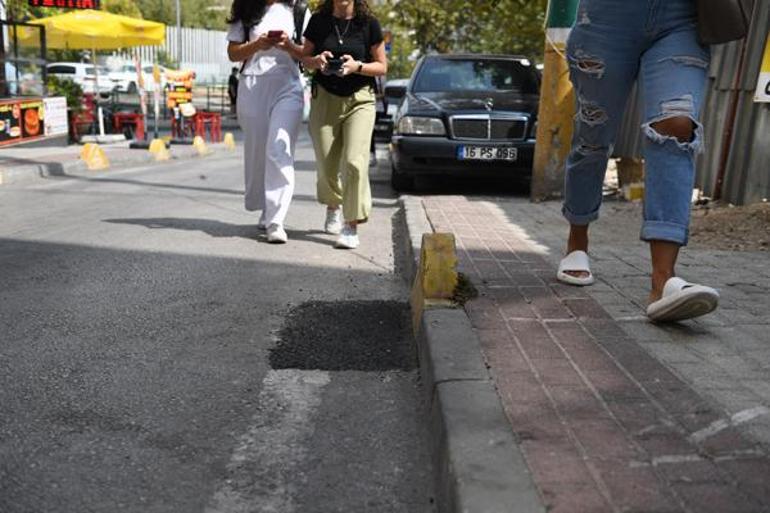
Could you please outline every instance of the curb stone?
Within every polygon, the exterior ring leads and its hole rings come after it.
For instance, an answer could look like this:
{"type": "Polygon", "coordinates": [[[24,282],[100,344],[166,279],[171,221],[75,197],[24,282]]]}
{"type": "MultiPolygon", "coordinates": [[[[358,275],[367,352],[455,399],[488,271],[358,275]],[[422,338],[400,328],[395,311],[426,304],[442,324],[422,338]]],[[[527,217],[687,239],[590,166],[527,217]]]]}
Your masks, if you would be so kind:
{"type": "MultiPolygon", "coordinates": [[[[545,513],[544,508],[529,471],[506,418],[493,382],[482,359],[480,343],[464,310],[460,308],[436,308],[425,311],[417,339],[421,372],[426,384],[426,402],[429,414],[438,511],[442,513],[545,513]]],[[[409,277],[413,278],[417,268],[422,234],[433,231],[419,198],[402,196],[399,201],[404,209],[409,245],[409,277]]]]}
{"type": "MultiPolygon", "coordinates": [[[[85,162],[79,158],[62,162],[46,161],[10,167],[0,166],[0,185],[9,184],[27,183],[36,180],[52,177],[62,177],[68,175],[74,175],[86,173],[97,173],[88,169],[85,162]]],[[[155,163],[154,157],[147,150],[134,150],[136,154],[128,154],[119,156],[107,154],[110,164],[109,168],[98,173],[108,173],[113,170],[145,165],[155,163]]],[[[170,160],[164,162],[165,164],[184,159],[201,158],[192,147],[185,147],[174,153],[170,160]]],[[[219,155],[228,151],[221,148],[217,146],[209,146],[213,151],[203,158],[219,155]]]]}

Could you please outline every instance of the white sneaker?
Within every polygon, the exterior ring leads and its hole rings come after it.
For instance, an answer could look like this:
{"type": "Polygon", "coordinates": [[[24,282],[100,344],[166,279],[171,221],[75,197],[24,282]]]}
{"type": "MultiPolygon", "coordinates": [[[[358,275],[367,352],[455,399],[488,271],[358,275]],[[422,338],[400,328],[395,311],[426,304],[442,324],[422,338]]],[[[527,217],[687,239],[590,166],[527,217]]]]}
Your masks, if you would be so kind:
{"type": "Polygon", "coordinates": [[[271,224],[267,229],[267,238],[268,242],[273,243],[282,244],[288,242],[288,237],[286,232],[280,225],[276,224],[271,224]]]}
{"type": "Polygon", "coordinates": [[[335,248],[342,249],[355,249],[360,245],[359,239],[357,235],[357,227],[345,224],[341,231],[340,237],[338,239],[335,244],[335,248]]]}
{"type": "Polygon", "coordinates": [[[341,208],[336,208],[338,209],[332,210],[327,209],[325,223],[324,227],[324,231],[329,234],[340,234],[342,229],[341,212],[341,208]]]}

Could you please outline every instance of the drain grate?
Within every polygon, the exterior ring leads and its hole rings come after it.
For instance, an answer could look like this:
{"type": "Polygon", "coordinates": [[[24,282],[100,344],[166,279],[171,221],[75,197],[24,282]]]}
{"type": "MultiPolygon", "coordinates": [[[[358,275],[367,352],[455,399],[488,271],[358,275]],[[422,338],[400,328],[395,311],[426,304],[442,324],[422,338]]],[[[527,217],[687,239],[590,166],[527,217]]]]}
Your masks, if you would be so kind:
{"type": "Polygon", "coordinates": [[[333,302],[307,302],[291,310],[287,316],[276,347],[271,350],[269,361],[273,369],[327,370],[332,371],[348,370],[365,371],[410,370],[417,366],[415,350],[409,331],[409,310],[405,303],[393,301],[337,301],[333,302]]]}

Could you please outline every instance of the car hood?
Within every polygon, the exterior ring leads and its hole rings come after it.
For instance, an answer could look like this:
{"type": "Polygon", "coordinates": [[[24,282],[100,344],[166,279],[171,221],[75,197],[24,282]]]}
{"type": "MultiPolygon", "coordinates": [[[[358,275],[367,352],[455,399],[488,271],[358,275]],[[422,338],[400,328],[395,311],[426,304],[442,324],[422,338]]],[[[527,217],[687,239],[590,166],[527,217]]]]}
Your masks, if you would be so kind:
{"type": "Polygon", "coordinates": [[[479,111],[484,112],[488,110],[487,105],[491,105],[493,111],[514,112],[525,112],[533,115],[537,113],[538,95],[526,95],[507,92],[485,91],[458,91],[449,93],[445,92],[438,93],[432,92],[414,93],[410,94],[411,106],[420,110],[439,110],[450,114],[462,111],[479,111]]]}

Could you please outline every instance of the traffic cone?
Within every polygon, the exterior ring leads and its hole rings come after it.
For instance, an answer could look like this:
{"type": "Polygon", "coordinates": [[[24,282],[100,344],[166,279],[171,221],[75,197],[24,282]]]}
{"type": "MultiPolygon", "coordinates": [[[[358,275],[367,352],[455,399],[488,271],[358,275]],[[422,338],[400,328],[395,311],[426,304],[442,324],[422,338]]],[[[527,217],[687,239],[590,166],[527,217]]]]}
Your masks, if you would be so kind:
{"type": "Polygon", "coordinates": [[[170,153],[168,150],[164,141],[156,138],[152,140],[150,144],[149,151],[154,157],[155,161],[165,161],[171,159],[170,153]]]}
{"type": "Polygon", "coordinates": [[[88,169],[94,171],[108,169],[109,167],[109,161],[103,149],[97,143],[86,143],[81,150],[80,157],[85,162],[88,169]]]}
{"type": "Polygon", "coordinates": [[[231,150],[231,151],[236,149],[236,146],[233,134],[231,132],[227,132],[224,136],[224,145],[227,150],[231,150]]]}
{"type": "Polygon", "coordinates": [[[200,157],[206,155],[210,152],[204,139],[200,136],[195,136],[193,140],[193,146],[197,151],[200,157]]]}

